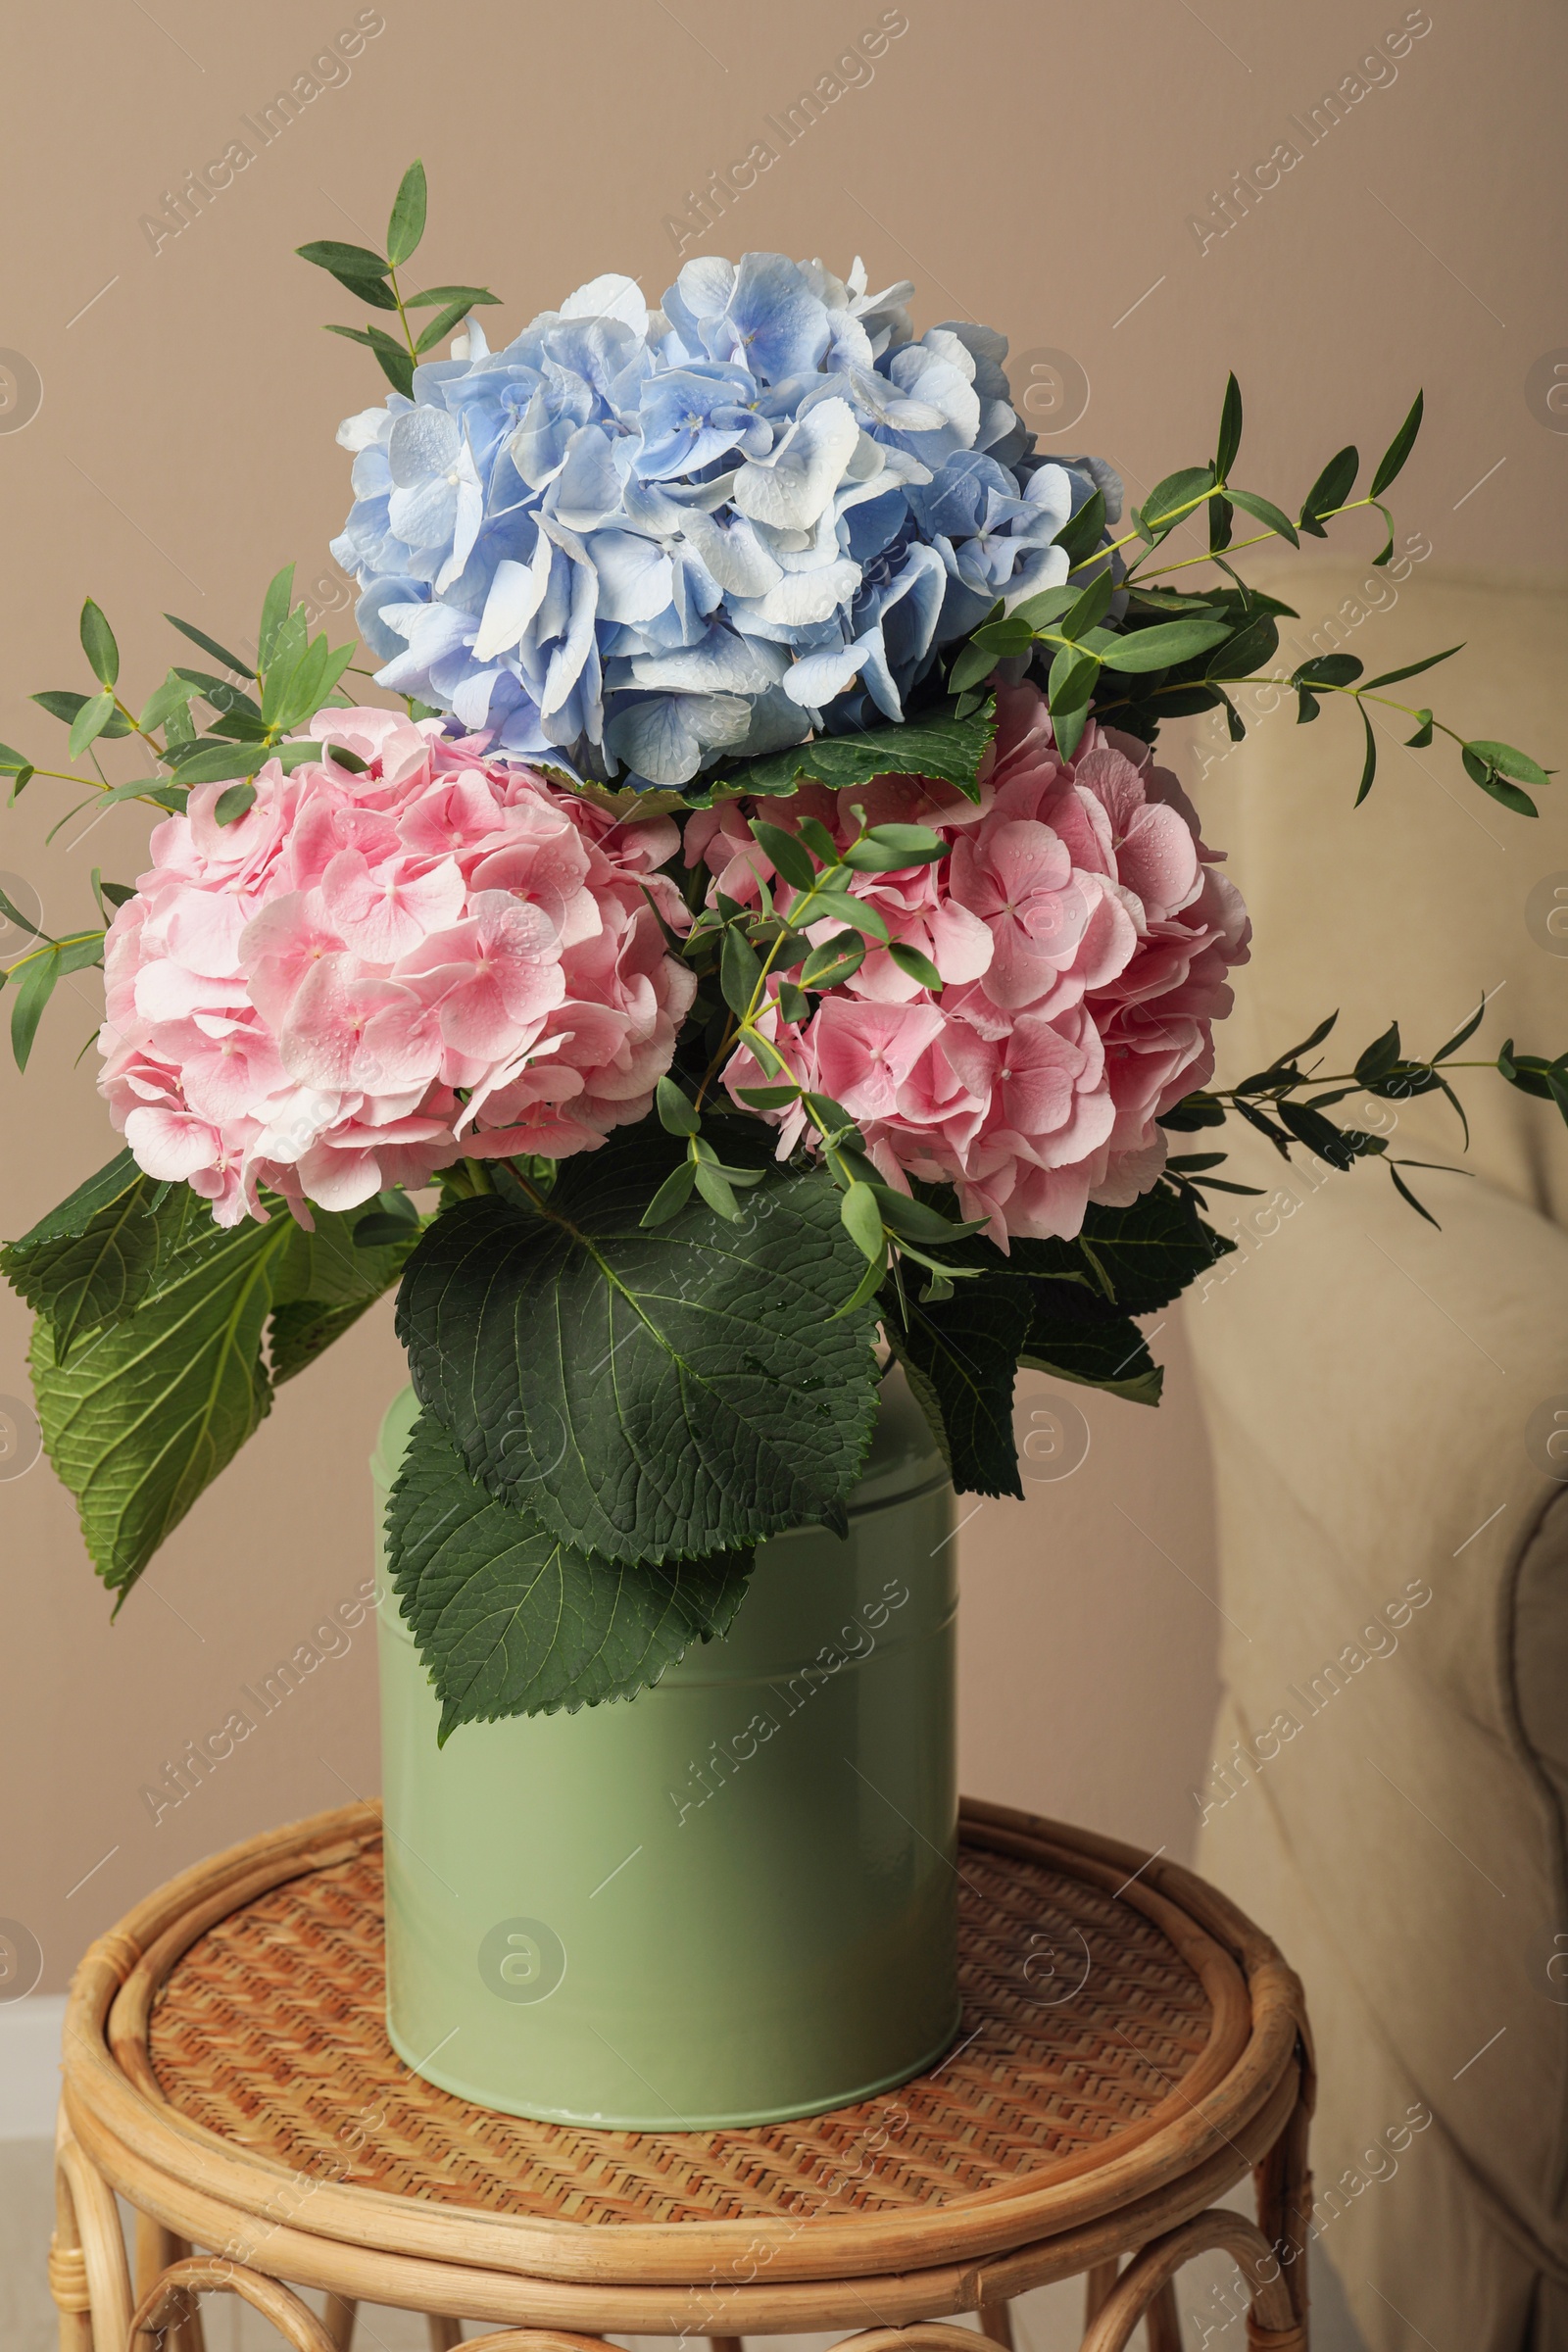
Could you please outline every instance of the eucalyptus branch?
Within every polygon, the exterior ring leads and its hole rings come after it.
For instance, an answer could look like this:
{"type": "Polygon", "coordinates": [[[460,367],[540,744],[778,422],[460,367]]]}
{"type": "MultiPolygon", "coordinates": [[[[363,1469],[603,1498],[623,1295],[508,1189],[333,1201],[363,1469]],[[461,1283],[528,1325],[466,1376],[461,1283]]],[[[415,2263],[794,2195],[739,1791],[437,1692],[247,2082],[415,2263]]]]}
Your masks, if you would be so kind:
{"type": "Polygon", "coordinates": [[[391,209],[384,254],[336,240],[318,240],[295,249],[300,258],[326,270],[341,286],[374,310],[394,313],[404,335],[402,343],[376,326],[355,327],[332,324],[326,330],[370,349],[387,379],[406,397],[412,397],[414,369],[428,352],[459,325],[471,308],[499,299],[486,287],[448,284],[405,295],[397,274],[421,244],[426,220],[427,190],[423,165],[416,160],[404,173],[391,209]],[[438,305],[437,316],[416,334],[411,309],[438,305]]]}

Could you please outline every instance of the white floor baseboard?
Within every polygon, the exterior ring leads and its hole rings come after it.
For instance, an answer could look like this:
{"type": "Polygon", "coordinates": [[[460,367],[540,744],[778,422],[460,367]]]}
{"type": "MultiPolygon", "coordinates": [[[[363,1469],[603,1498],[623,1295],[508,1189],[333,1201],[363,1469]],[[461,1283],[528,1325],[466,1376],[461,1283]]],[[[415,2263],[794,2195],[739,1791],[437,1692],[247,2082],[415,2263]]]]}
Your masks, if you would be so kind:
{"type": "Polygon", "coordinates": [[[0,2006],[0,2141],[53,2137],[60,2083],[59,2058],[66,1995],[33,1995],[0,2006]]]}

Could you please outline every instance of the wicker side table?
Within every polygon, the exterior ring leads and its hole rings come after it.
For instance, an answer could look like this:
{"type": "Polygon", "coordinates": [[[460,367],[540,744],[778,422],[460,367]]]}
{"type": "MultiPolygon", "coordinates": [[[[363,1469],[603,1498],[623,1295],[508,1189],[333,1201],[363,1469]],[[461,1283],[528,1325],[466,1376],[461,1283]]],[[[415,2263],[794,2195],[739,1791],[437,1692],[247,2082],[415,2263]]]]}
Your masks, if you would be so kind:
{"type": "Polygon", "coordinates": [[[1250,2282],[1252,2352],[1305,2352],[1310,2059],[1299,1986],[1271,1942],[1192,1873],[1102,1838],[992,1805],[966,1804],[961,1825],[964,2030],[932,2073],[860,2106],[763,2129],[636,2134],[532,2123],[473,2106],[416,2078],[392,2052],[383,2028],[379,1814],[362,1804],[274,1832],[195,1868],[146,1900],[89,1950],[67,2010],[53,2279],[64,2352],[201,2352],[200,2294],[229,2290],[266,2313],[297,2352],[345,2352],[362,2298],[428,2313],[433,2347],[456,2344],[462,2319],[494,2324],[490,2352],[604,2352],[602,2330],[705,2337],[729,2352],[747,2335],[844,2328],[859,2352],[974,2352],[974,2334],[939,2323],[972,2310],[995,2342],[1010,2343],[1009,2298],[1072,2275],[1088,2278],[1087,2352],[1118,2352],[1145,2319],[1152,2352],[1180,2352],[1172,2278],[1193,2253],[1223,2247],[1250,2282]],[[138,2213],[136,2281],[126,2274],[113,2191],[138,2213]],[[1259,2224],[1215,2202],[1251,2172],[1259,2224]],[[325,2291],[322,2320],[292,2289],[325,2291]]]}

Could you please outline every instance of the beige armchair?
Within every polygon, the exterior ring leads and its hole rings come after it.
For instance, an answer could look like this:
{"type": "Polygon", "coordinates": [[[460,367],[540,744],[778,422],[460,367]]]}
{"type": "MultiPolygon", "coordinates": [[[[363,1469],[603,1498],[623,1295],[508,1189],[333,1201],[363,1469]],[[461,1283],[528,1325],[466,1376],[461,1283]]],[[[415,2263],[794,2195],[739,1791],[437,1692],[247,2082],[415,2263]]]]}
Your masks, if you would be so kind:
{"type": "MultiPolygon", "coordinates": [[[[1478,1070],[1468,1078],[1472,1149],[1438,1098],[1397,1107],[1390,1153],[1464,1166],[1467,1176],[1406,1170],[1441,1233],[1399,1201],[1382,1169],[1287,1168],[1259,1138],[1238,1147],[1230,1173],[1266,1189],[1219,1214],[1240,1242],[1186,1311],[1215,1454],[1225,1692],[1200,1809],[1200,1864],[1276,1936],[1305,1980],[1320,2060],[1314,2225],[1371,2352],[1426,2343],[1473,2352],[1562,2352],[1568,2328],[1568,1134],[1553,1112],[1478,1070]]],[[[1539,825],[1506,813],[1465,783],[1451,755],[1409,753],[1380,724],[1380,780],[1362,808],[1351,808],[1361,732],[1338,708],[1299,727],[1291,702],[1207,770],[1197,796],[1255,916],[1257,944],[1224,1046],[1223,1075],[1242,1076],[1341,1005],[1323,1068],[1341,1070],[1397,1013],[1415,1050],[1430,1051],[1488,996],[1473,1054],[1568,1045],[1568,774],[1546,795],[1539,825]]],[[[1563,686],[1566,599],[1442,572],[1434,559],[1396,580],[1331,561],[1269,581],[1301,609],[1282,649],[1353,650],[1371,674],[1465,640],[1453,663],[1392,691],[1568,770],[1563,686]]]]}

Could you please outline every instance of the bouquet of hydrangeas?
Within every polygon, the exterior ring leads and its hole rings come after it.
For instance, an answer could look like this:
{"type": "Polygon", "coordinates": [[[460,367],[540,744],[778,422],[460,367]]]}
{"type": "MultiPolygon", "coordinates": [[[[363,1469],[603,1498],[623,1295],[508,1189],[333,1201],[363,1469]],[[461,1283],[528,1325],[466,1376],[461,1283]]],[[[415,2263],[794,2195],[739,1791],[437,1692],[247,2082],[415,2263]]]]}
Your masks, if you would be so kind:
{"type": "MultiPolygon", "coordinates": [[[[1325,700],[1353,702],[1363,726],[1365,797],[1377,765],[1368,704],[1401,712],[1424,748],[1440,733],[1476,785],[1533,815],[1530,757],[1496,741],[1466,741],[1390,691],[1446,657],[1367,680],[1353,657],[1330,654],[1275,677],[1279,617],[1290,609],[1245,582],[1236,545],[1323,535],[1330,520],[1382,503],[1416,438],[1419,398],[1360,497],[1353,449],[1332,458],[1294,519],[1235,479],[1243,408],[1231,378],[1213,459],[1164,480],[1124,521],[1111,468],[1041,454],[1013,407],[993,330],[953,321],[915,335],[906,283],[874,294],[817,263],[692,261],[651,311],[632,279],[604,276],[492,354],[475,317],[488,289],[406,290],[424,220],[422,172],[404,176],[383,255],[338,243],[301,249],[398,329],[343,328],[376,355],[393,390],[338,432],[353,456],[354,508],[333,552],[361,584],[358,626],[395,708],[352,703],[353,649],[311,637],[289,569],[272,582],[252,655],[173,623],[216,668],[177,664],[139,710],[122,697],[110,625],[83,607],[92,691],[34,698],[71,729],[67,771],[0,747],[15,798],[37,772],[86,779],[109,800],[135,799],[160,814],[134,887],[94,871],[99,922],[29,942],[9,970],[23,1063],[53,985],[102,960],[107,988],[100,1084],[124,1150],[2,1256],[37,1313],[32,1367],[46,1444],[105,1582],[121,1592],[269,1409],[273,1395],[393,1286],[420,1412],[389,1518],[392,1578],[443,1702],[443,1735],[458,1722],[575,1706],[641,1689],[740,1604],[759,1541],[807,1522],[842,1525],[895,1358],[937,1433],[959,1490],[1019,1494],[1010,1397],[1020,1364],[1153,1403],[1160,1373],[1137,1325],[1230,1248],[1203,1220],[1206,1191],[1242,1190],[1181,1146],[1234,1116],[1339,1168],[1382,1154],[1395,1183],[1425,1215],[1382,1139],[1329,1114],[1351,1095],[1442,1091],[1481,1014],[1426,1057],[1394,1028],[1335,1069],[1316,1059],[1333,1020],[1228,1090],[1212,1087],[1214,1025],[1246,961],[1248,917],[1177,779],[1152,747],[1164,719],[1209,709],[1242,726],[1228,688],[1274,677],[1314,719],[1325,700]],[[97,746],[126,738],[142,771],[114,784],[97,746]],[[1208,553],[1170,559],[1178,525],[1207,517],[1208,553]]],[[[1495,1066],[1568,1115],[1568,1059],[1514,1053],[1495,1066]]]]}

